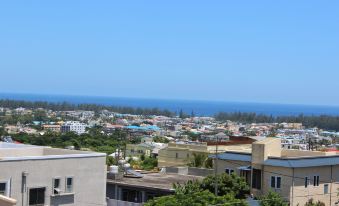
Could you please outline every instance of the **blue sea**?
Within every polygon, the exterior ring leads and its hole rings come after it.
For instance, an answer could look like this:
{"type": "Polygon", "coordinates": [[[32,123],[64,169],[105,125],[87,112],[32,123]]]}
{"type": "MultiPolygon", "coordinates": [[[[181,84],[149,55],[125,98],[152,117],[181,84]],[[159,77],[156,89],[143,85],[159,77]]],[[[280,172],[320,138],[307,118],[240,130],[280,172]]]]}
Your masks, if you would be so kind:
{"type": "Polygon", "coordinates": [[[31,101],[65,102],[76,104],[83,103],[89,103],[105,105],[118,106],[138,107],[145,108],[152,108],[167,109],[174,112],[178,112],[182,109],[186,113],[191,114],[192,110],[197,116],[211,116],[219,112],[254,112],[258,114],[264,114],[277,116],[282,115],[298,115],[302,113],[305,115],[319,115],[323,114],[332,115],[339,115],[339,107],[333,106],[296,105],[290,104],[253,103],[235,102],[206,101],[186,100],[173,100],[151,99],[133,98],[111,97],[78,96],[60,95],[48,95],[26,94],[20,94],[0,93],[0,99],[22,100],[31,101]]]}

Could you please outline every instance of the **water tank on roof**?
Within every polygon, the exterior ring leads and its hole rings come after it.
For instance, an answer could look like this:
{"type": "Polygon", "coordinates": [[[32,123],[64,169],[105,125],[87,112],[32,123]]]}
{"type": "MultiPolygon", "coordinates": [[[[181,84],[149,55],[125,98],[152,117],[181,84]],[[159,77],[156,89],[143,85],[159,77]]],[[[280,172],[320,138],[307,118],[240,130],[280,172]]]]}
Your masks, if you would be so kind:
{"type": "Polygon", "coordinates": [[[124,164],[123,167],[126,168],[130,168],[131,166],[131,165],[127,163],[128,164],[124,164]]]}
{"type": "Polygon", "coordinates": [[[110,171],[108,171],[112,174],[118,174],[119,172],[119,167],[115,165],[111,165],[113,166],[110,166],[110,171]]]}
{"type": "Polygon", "coordinates": [[[126,162],[126,160],[120,160],[117,162],[121,165],[125,164],[126,162]]]}

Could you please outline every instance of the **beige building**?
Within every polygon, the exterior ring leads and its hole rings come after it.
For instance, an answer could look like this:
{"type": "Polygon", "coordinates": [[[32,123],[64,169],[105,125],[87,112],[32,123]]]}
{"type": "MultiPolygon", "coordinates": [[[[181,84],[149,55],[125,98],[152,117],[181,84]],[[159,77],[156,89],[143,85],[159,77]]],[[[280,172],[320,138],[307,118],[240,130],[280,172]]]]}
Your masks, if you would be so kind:
{"type": "Polygon", "coordinates": [[[219,173],[225,172],[230,174],[234,172],[244,177],[251,186],[251,191],[254,196],[260,196],[266,194],[270,191],[274,191],[278,193],[293,206],[300,205],[304,205],[308,200],[312,198],[316,201],[321,201],[329,206],[336,205],[339,199],[338,195],[339,183],[339,154],[330,152],[302,151],[298,150],[287,150],[281,149],[281,140],[278,138],[269,138],[252,144],[252,152],[236,151],[229,151],[218,155],[217,165],[217,169],[219,173]]]}
{"type": "Polygon", "coordinates": [[[60,132],[61,130],[61,126],[59,125],[43,125],[42,128],[43,126],[43,130],[47,131],[56,132],[60,132]]]}
{"type": "Polygon", "coordinates": [[[88,152],[71,150],[58,149],[47,147],[6,143],[0,142],[0,196],[0,204],[5,203],[12,204],[15,199],[17,206],[35,206],[40,205],[49,206],[58,205],[69,206],[106,205],[105,199],[106,169],[105,163],[106,155],[101,153],[88,152]]]}
{"type": "Polygon", "coordinates": [[[159,150],[158,161],[158,166],[161,167],[182,166],[186,166],[188,164],[194,153],[199,154],[203,153],[207,155],[215,153],[217,149],[219,153],[227,151],[227,150],[250,151],[251,146],[250,144],[234,145],[219,145],[218,148],[214,145],[209,145],[204,142],[173,142],[168,144],[168,147],[163,149],[159,150]]]}

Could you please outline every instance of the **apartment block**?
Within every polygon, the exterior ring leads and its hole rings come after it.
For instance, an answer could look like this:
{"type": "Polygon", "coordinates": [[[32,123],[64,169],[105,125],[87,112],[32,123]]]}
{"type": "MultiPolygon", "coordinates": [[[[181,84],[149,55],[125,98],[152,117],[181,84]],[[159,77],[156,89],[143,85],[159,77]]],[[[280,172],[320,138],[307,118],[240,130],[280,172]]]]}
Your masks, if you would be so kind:
{"type": "Polygon", "coordinates": [[[251,192],[254,196],[258,197],[266,194],[270,191],[274,191],[278,193],[293,206],[304,205],[307,201],[311,199],[324,202],[328,206],[336,205],[339,199],[338,195],[339,183],[339,154],[332,152],[306,151],[281,149],[281,140],[278,138],[266,138],[268,139],[252,143],[252,152],[244,151],[228,151],[218,155],[216,165],[218,172],[221,173],[225,172],[229,174],[234,173],[244,177],[251,186],[251,192]]]}
{"type": "Polygon", "coordinates": [[[106,167],[105,162],[106,158],[106,154],[73,150],[58,149],[54,148],[0,142],[0,195],[3,195],[0,199],[1,205],[5,203],[9,205],[13,203],[17,205],[30,206],[46,205],[53,206],[61,205],[66,206],[77,206],[106,205],[105,197],[106,189],[106,167]]]}
{"type": "Polygon", "coordinates": [[[74,132],[80,135],[81,134],[85,133],[86,131],[86,129],[87,125],[78,121],[69,121],[65,123],[61,126],[61,132],[63,133],[70,132],[74,132]]]}

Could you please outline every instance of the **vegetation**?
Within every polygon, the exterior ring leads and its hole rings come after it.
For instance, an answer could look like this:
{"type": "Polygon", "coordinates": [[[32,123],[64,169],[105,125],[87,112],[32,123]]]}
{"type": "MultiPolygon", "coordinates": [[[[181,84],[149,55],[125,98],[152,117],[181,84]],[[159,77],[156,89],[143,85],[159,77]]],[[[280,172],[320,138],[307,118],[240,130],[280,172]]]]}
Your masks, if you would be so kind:
{"type": "Polygon", "coordinates": [[[200,167],[208,168],[212,168],[213,164],[213,162],[211,158],[208,158],[208,155],[205,153],[193,153],[192,158],[191,157],[189,164],[188,162],[188,166],[193,167],[197,167],[202,168],[200,167]]]}
{"type": "Polygon", "coordinates": [[[325,206],[325,203],[324,203],[320,201],[316,202],[315,203],[313,199],[311,199],[304,205],[307,206],[325,206]]]}
{"type": "Polygon", "coordinates": [[[61,111],[82,110],[93,111],[98,112],[104,110],[125,114],[146,115],[155,115],[174,116],[174,113],[167,110],[161,110],[157,108],[138,108],[128,107],[112,106],[93,104],[73,104],[66,102],[59,103],[55,103],[43,101],[34,101],[36,102],[28,101],[14,100],[2,99],[0,102],[0,107],[3,107],[13,109],[21,107],[26,108],[32,109],[36,109],[40,108],[45,109],[56,111],[61,111]]]}
{"type": "Polygon", "coordinates": [[[229,113],[221,112],[217,114],[216,113],[215,118],[220,121],[224,121],[228,120],[233,121],[244,123],[284,123],[282,122],[291,123],[301,123],[307,127],[316,127],[328,130],[334,130],[339,131],[339,116],[322,115],[316,116],[305,116],[301,114],[297,116],[276,116],[260,114],[252,113],[245,113],[239,112],[229,113]]]}
{"type": "Polygon", "coordinates": [[[270,191],[267,195],[263,196],[260,198],[259,198],[261,206],[288,206],[289,204],[285,201],[283,199],[279,194],[272,191],[270,191]]]}
{"type": "Polygon", "coordinates": [[[169,143],[170,142],[167,138],[159,136],[157,136],[153,138],[153,141],[159,143],[169,143]]]}
{"type": "Polygon", "coordinates": [[[129,159],[128,163],[132,165],[130,166],[134,169],[138,169],[147,170],[149,171],[152,170],[158,166],[158,160],[155,158],[150,157],[146,157],[143,155],[139,157],[141,158],[137,160],[136,160],[132,158],[129,159]]]}
{"type": "Polygon", "coordinates": [[[194,205],[198,206],[213,205],[228,205],[231,203],[236,206],[246,206],[247,204],[244,199],[245,197],[244,195],[240,195],[239,192],[243,192],[248,193],[247,188],[245,192],[244,190],[240,189],[245,182],[242,178],[240,185],[238,185],[240,178],[235,175],[230,175],[224,174],[216,176],[220,180],[227,176],[230,181],[220,181],[220,188],[223,188],[217,196],[214,195],[214,182],[215,178],[212,176],[206,178],[202,181],[189,181],[182,185],[178,184],[174,184],[175,194],[173,195],[156,198],[146,203],[146,206],[160,206],[164,205],[169,206],[181,206],[194,205]],[[235,183],[230,185],[230,182],[235,183]]]}
{"type": "Polygon", "coordinates": [[[13,140],[23,143],[36,145],[43,146],[50,146],[60,148],[64,148],[68,146],[73,146],[77,149],[88,149],[99,152],[110,154],[116,151],[117,148],[123,148],[126,143],[130,143],[126,140],[126,134],[120,131],[116,131],[116,132],[109,136],[99,133],[93,134],[95,133],[78,135],[72,132],[66,133],[64,134],[48,132],[43,135],[16,134],[11,134],[13,140]]]}

